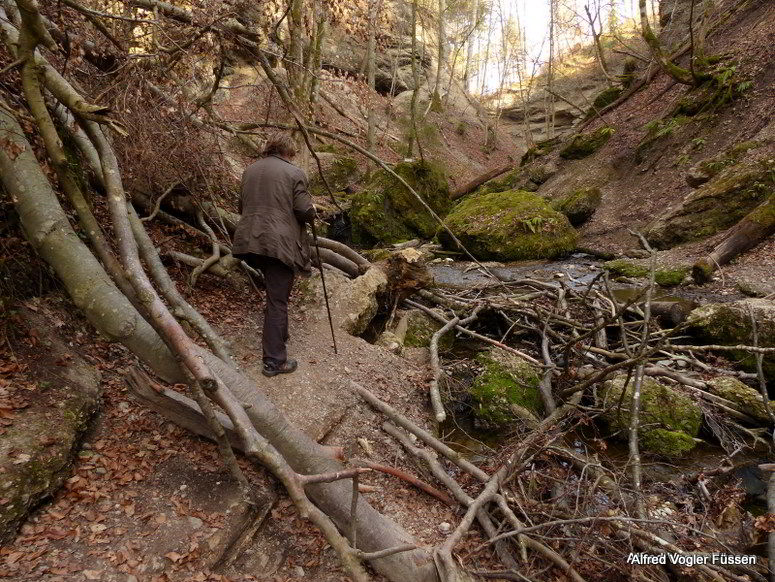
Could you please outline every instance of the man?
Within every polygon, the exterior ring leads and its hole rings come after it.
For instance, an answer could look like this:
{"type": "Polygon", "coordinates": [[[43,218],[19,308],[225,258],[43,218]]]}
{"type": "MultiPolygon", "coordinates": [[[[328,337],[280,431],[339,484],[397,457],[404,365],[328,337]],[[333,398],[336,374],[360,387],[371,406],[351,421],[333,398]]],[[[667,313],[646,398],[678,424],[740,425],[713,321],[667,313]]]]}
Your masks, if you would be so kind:
{"type": "Polygon", "coordinates": [[[288,300],[296,273],[308,274],[311,268],[309,243],[304,224],[314,220],[315,210],[307,190],[307,179],[303,170],[291,163],[297,152],[296,147],[290,135],[279,133],[270,137],[265,147],[262,158],[250,165],[243,174],[240,207],[241,218],[234,233],[233,254],[263,272],[266,288],[266,300],[262,341],[263,355],[263,374],[268,377],[296,371],[298,362],[287,357],[286,343],[288,339],[288,300]]]}

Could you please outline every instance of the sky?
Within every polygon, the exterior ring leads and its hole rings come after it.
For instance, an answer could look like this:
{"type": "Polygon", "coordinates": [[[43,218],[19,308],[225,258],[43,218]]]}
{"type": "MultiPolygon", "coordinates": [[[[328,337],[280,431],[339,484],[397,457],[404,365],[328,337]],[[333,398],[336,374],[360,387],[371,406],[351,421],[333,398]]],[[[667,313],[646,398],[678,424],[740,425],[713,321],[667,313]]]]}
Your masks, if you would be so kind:
{"type": "MultiPolygon", "coordinates": [[[[497,24],[498,20],[498,8],[499,2],[505,18],[511,16],[518,15],[524,28],[529,64],[529,69],[534,61],[538,61],[542,66],[548,60],[549,52],[548,34],[549,28],[549,0],[493,0],[497,10],[493,15],[493,24],[490,43],[497,46],[500,41],[500,28],[497,24]]],[[[637,13],[637,0],[615,0],[622,18],[633,18],[637,13]]],[[[583,16],[585,4],[594,4],[594,0],[558,0],[559,4],[571,11],[583,16]]],[[[488,67],[486,93],[497,89],[499,83],[498,72],[493,58],[488,67]]],[[[601,18],[603,23],[607,23],[611,4],[611,0],[599,0],[601,7],[601,18]]],[[[584,22],[581,27],[586,36],[577,39],[577,41],[590,42],[591,38],[588,24],[584,22]]]]}

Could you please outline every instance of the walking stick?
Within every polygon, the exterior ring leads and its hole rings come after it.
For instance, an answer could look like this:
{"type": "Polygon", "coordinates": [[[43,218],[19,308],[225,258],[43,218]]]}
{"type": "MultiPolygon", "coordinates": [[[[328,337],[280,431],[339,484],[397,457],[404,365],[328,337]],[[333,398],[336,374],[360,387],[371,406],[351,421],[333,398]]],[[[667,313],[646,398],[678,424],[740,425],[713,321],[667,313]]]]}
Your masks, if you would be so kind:
{"type": "Polygon", "coordinates": [[[325,302],[333,343],[334,353],[338,354],[334,329],[325,279],[323,264],[321,259],[315,223],[314,224],[314,219],[310,222],[314,245],[316,250],[318,266],[320,271],[323,291],[325,302]]]}

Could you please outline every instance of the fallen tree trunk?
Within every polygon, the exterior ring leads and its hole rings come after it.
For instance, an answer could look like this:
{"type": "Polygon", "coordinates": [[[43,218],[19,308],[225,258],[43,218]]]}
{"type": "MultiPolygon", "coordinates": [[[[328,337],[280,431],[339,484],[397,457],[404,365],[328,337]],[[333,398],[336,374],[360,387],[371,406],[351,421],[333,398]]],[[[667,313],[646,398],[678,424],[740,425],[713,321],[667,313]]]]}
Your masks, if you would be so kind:
{"type": "Polygon", "coordinates": [[[514,168],[514,164],[510,161],[507,165],[489,170],[476,178],[457,189],[450,195],[450,200],[456,200],[472,192],[477,188],[488,181],[503,174],[508,171],[514,168]]]}
{"type": "Polygon", "coordinates": [[[692,276],[696,283],[703,284],[710,281],[714,272],[720,267],[725,265],[740,254],[745,252],[757,245],[775,232],[775,196],[771,196],[726,232],[723,239],[708,256],[697,261],[694,265],[692,271],[692,276]]]}
{"type": "MultiPolygon", "coordinates": [[[[19,125],[11,114],[8,106],[0,107],[0,139],[5,144],[0,150],[0,180],[14,202],[27,238],[43,259],[53,267],[76,305],[102,334],[124,344],[160,377],[171,383],[187,381],[174,357],[156,332],[116,287],[91,252],[73,230],[19,125]]],[[[299,474],[316,474],[340,471],[342,466],[332,455],[330,449],[317,443],[289,423],[279,410],[262,394],[253,381],[205,349],[200,348],[198,355],[210,369],[248,409],[248,417],[259,433],[269,441],[299,474]]],[[[368,552],[414,543],[410,535],[389,518],[379,513],[366,502],[360,501],[356,515],[358,547],[368,552]]],[[[417,549],[373,560],[372,565],[392,581],[435,582],[437,577],[432,558],[426,550],[417,549]]],[[[349,528],[352,490],[349,480],[309,485],[306,489],[311,499],[345,532],[349,528]]]]}
{"type": "MultiPolygon", "coordinates": [[[[335,267],[346,273],[351,277],[356,277],[363,273],[371,265],[370,261],[353,249],[342,243],[323,237],[318,237],[318,244],[323,262],[335,267]]],[[[198,230],[196,214],[197,208],[192,198],[187,194],[179,194],[173,193],[163,198],[160,208],[172,213],[177,218],[189,226],[198,230]]],[[[207,201],[203,206],[203,210],[206,215],[215,226],[225,228],[228,235],[232,236],[240,218],[239,215],[223,209],[207,201]]],[[[155,205],[150,196],[141,192],[135,192],[132,197],[149,215],[156,210],[155,205]]],[[[229,250],[225,247],[221,249],[222,253],[229,250]]]]}

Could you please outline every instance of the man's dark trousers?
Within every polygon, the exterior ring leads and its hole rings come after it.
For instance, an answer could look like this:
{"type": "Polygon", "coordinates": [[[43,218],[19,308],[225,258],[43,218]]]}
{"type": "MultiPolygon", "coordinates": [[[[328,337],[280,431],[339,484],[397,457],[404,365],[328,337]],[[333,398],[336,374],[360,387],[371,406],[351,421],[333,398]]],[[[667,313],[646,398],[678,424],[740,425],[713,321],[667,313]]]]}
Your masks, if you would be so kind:
{"type": "Polygon", "coordinates": [[[266,289],[266,298],[264,316],[264,324],[262,337],[263,359],[264,363],[281,364],[286,363],[287,357],[286,343],[288,339],[288,302],[294,279],[294,270],[275,258],[259,255],[251,255],[248,264],[261,271],[264,277],[266,289]]]}

